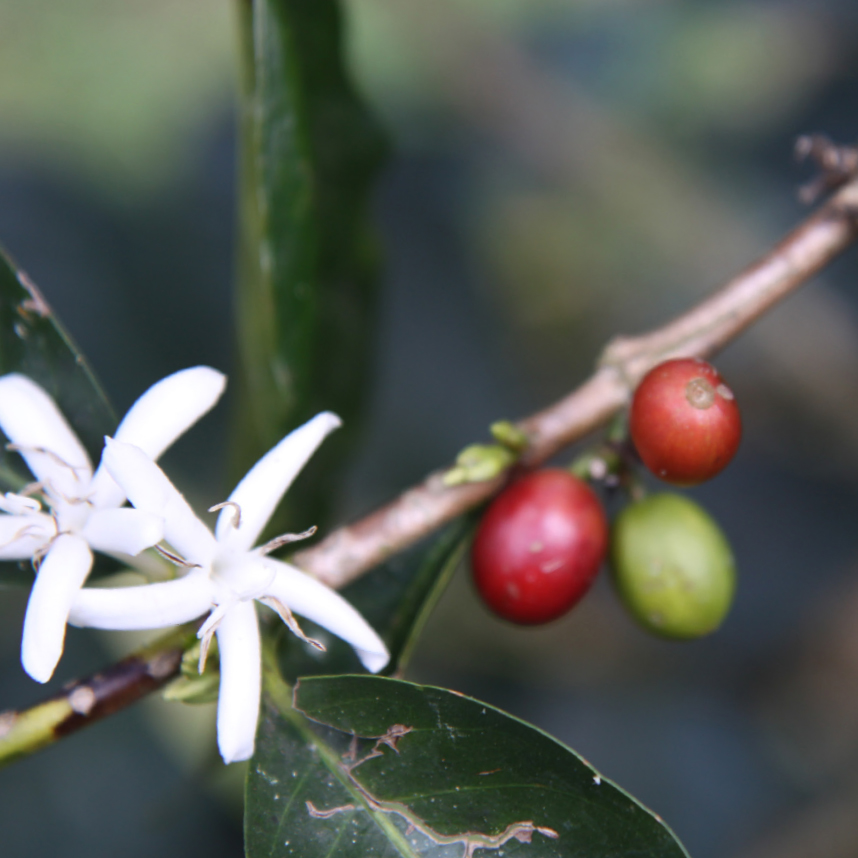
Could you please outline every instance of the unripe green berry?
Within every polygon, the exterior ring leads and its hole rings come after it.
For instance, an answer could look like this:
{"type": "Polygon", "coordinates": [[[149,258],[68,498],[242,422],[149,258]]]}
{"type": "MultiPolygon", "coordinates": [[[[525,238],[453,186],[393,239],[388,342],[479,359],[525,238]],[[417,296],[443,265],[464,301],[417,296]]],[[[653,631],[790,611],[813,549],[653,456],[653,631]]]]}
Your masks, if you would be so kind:
{"type": "Polygon", "coordinates": [[[722,623],[733,600],[736,580],[735,565],[730,547],[723,533],[706,511],[689,499],[673,493],[663,493],[650,496],[625,508],[614,523],[611,541],[611,560],[613,576],[621,599],[632,615],[648,630],[669,638],[694,638],[710,633],[722,623]]]}

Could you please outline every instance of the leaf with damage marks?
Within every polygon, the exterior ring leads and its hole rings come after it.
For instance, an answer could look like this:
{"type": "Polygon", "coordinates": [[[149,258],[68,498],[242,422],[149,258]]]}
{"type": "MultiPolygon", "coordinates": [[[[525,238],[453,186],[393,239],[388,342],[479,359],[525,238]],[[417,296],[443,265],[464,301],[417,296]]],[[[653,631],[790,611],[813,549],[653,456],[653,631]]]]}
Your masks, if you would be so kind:
{"type": "Polygon", "coordinates": [[[661,820],[552,737],[486,704],[453,692],[379,677],[348,676],[304,678],[295,688],[293,709],[279,692],[267,699],[247,783],[245,829],[248,858],[292,856],[426,856],[430,858],[473,858],[497,855],[525,858],[688,858],[684,848],[661,820]]]}

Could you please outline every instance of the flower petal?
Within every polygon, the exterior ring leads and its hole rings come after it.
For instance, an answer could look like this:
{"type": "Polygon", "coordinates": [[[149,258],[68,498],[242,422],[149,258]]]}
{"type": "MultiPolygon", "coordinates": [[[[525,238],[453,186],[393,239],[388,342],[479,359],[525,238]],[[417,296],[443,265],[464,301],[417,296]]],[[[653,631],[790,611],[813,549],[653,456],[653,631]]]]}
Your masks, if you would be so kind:
{"type": "Polygon", "coordinates": [[[377,634],[355,608],[335,591],[293,566],[270,558],[264,558],[261,562],[276,569],[276,573],[267,593],[285,604],[294,612],[322,626],[354,647],[364,666],[372,672],[379,672],[389,661],[389,654],[386,647],[377,634]]]}
{"type": "Polygon", "coordinates": [[[107,438],[103,459],[107,469],[137,509],[164,519],[164,537],[187,561],[206,567],[210,564],[216,548],[215,539],[206,526],[198,519],[189,505],[160,468],[140,448],[107,438]]]}
{"type": "Polygon", "coordinates": [[[51,517],[43,513],[31,513],[23,515],[0,515],[0,560],[19,560],[31,558],[37,551],[45,546],[56,534],[56,528],[51,517]]]}
{"type": "MultiPolygon", "coordinates": [[[[140,447],[154,461],[181,435],[213,407],[221,396],[226,384],[226,376],[210,367],[199,366],[177,372],[163,379],[148,389],[132,406],[120,424],[115,434],[115,440],[140,447]]],[[[123,493],[102,464],[97,470],[93,482],[95,507],[102,508],[121,506],[124,499],[123,493]]]]}
{"type": "Polygon", "coordinates": [[[116,630],[138,630],[162,628],[183,623],[202,616],[210,610],[213,604],[213,588],[206,573],[192,572],[185,577],[171,581],[138,586],[115,588],[88,588],[80,590],[72,603],[69,619],[71,625],[116,630]]]}
{"type": "Polygon", "coordinates": [[[341,419],[331,412],[322,412],[287,436],[258,461],[237,486],[228,500],[241,510],[239,527],[235,527],[235,509],[227,506],[219,516],[215,532],[218,540],[231,548],[248,550],[253,546],[288,487],[326,436],[341,425],[341,419]]]}
{"type": "Polygon", "coordinates": [[[93,549],[110,554],[120,553],[135,556],[145,549],[157,544],[164,538],[164,522],[161,517],[138,509],[123,508],[119,509],[97,509],[90,514],[81,534],[93,549]]]}
{"type": "Polygon", "coordinates": [[[261,683],[261,651],[257,616],[253,601],[239,601],[228,610],[217,629],[221,673],[217,719],[218,746],[225,764],[249,759],[253,754],[259,712],[261,683]]]}
{"type": "Polygon", "coordinates": [[[56,538],[40,567],[31,592],[24,621],[21,656],[23,667],[32,678],[43,683],[50,679],[62,653],[69,610],[73,600],[83,584],[91,568],[93,556],[85,540],[76,535],[64,534],[56,538]]]}
{"type": "Polygon", "coordinates": [[[20,515],[29,514],[41,511],[41,505],[38,500],[32,497],[16,494],[8,491],[5,495],[0,496],[0,510],[13,515],[20,515]]]}
{"type": "Polygon", "coordinates": [[[88,486],[92,471],[88,455],[52,399],[39,385],[19,373],[0,376],[0,427],[10,442],[21,446],[20,454],[38,480],[50,485],[56,493],[70,497],[79,497],[82,485],[88,486]]]}

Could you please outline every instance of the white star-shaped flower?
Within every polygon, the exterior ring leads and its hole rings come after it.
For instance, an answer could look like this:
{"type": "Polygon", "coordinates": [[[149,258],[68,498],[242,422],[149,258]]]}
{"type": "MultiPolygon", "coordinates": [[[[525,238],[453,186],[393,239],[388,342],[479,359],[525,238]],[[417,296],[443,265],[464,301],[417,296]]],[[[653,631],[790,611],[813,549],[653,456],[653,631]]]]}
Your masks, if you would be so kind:
{"type": "MultiPolygon", "coordinates": [[[[68,614],[74,596],[83,585],[92,567],[93,550],[127,559],[163,539],[163,520],[150,512],[122,507],[127,497],[101,463],[95,473],[85,449],[49,395],[39,385],[20,373],[0,376],[0,428],[10,441],[9,448],[21,454],[37,481],[22,494],[8,493],[0,498],[0,560],[32,559],[37,572],[25,615],[21,655],[24,670],[40,683],[49,680],[62,653],[68,614]],[[42,496],[46,510],[34,495],[42,496]]],[[[116,431],[116,439],[137,445],[155,459],[218,401],[226,383],[225,376],[209,367],[196,367],[173,374],[154,385],[135,402],[116,431]]]]}
{"type": "Polygon", "coordinates": [[[295,633],[307,641],[294,619],[292,611],[316,622],[353,646],[367,670],[380,671],[390,659],[386,647],[362,616],[339,594],[297,568],[267,556],[269,551],[306,534],[282,537],[256,549],[252,548],[288,487],[327,434],[341,424],[338,416],[325,411],[291,433],[269,452],[245,476],[221,508],[214,534],[201,522],[161,469],[138,447],[108,439],[104,458],[108,469],[138,510],[163,518],[165,540],[179,553],[190,571],[176,580],[136,587],[80,590],[75,599],[68,621],[76,625],[118,630],[161,628],[185,622],[210,614],[197,633],[202,641],[201,668],[213,633],[217,633],[221,674],[217,718],[218,746],[225,763],[248,759],[253,753],[261,690],[260,638],[254,599],[272,607],[295,633]]]}

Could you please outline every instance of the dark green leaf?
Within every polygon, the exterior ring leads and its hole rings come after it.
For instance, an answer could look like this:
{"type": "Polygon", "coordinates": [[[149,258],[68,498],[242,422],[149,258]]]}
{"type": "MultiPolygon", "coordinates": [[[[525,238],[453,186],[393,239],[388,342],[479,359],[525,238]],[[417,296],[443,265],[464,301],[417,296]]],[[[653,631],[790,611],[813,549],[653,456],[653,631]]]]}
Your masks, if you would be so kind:
{"type": "MultiPolygon", "coordinates": [[[[397,555],[340,591],[362,614],[384,640],[391,654],[391,660],[384,672],[390,674],[404,669],[419,635],[428,616],[456,569],[469,542],[474,520],[472,516],[465,516],[455,521],[442,532],[405,553],[397,555]]],[[[302,627],[309,636],[323,642],[327,649],[323,653],[303,643],[286,630],[282,635],[279,648],[279,663],[282,674],[290,682],[300,676],[355,672],[363,670],[351,647],[313,623],[302,621],[302,627]]]]}
{"type": "MultiPolygon", "coordinates": [[[[37,288],[23,271],[18,270],[7,256],[0,250],[0,375],[15,372],[26,375],[43,387],[53,398],[86,448],[95,463],[100,459],[104,435],[112,433],[116,425],[115,417],[106,397],[81,353],[55,317],[52,310],[37,288]]],[[[18,455],[0,451],[0,476],[4,490],[20,487],[33,479],[18,455]]]]}
{"type": "Polygon", "coordinates": [[[682,858],[687,854],[665,824],[570,750],[542,732],[490,706],[452,692],[383,678],[358,676],[302,679],[295,691],[295,710],[289,709],[281,689],[266,702],[247,786],[245,835],[248,858],[339,856],[430,856],[434,858],[499,855],[538,858],[569,856],[588,858],[682,858]]]}
{"type": "Polygon", "coordinates": [[[240,197],[240,279],[237,300],[240,367],[240,392],[236,470],[241,473],[286,433],[322,409],[335,410],[347,425],[327,441],[287,499],[289,506],[300,511],[300,519],[288,515],[276,525],[297,530],[324,522],[325,500],[331,494],[332,476],[346,451],[364,392],[378,256],[368,221],[369,194],[385,148],[378,126],[354,92],[343,67],[341,19],[337,0],[241,0],[240,7],[243,71],[240,197]]]}
{"type": "MultiPolygon", "coordinates": [[[[0,250],[0,375],[15,372],[26,375],[43,387],[53,398],[95,462],[99,462],[104,435],[112,433],[116,425],[115,417],[105,395],[78,349],[57,320],[47,302],[26,274],[18,269],[4,253],[0,250]]],[[[7,451],[4,445],[0,445],[0,491],[15,491],[32,481],[33,477],[18,454],[7,451]]],[[[0,566],[0,582],[29,585],[34,575],[29,563],[2,562],[0,566]]]]}

